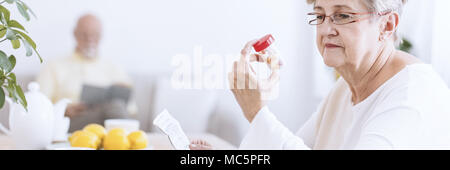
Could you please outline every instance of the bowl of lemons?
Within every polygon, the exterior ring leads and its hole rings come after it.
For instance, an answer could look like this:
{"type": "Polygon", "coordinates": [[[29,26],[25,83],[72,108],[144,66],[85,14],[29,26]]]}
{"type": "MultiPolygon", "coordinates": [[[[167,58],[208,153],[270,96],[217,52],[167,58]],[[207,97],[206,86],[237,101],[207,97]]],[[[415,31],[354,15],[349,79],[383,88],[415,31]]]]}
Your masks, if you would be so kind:
{"type": "Polygon", "coordinates": [[[128,133],[125,129],[121,128],[114,128],[108,131],[102,126],[98,124],[89,124],[81,130],[76,131],[69,136],[68,142],[62,143],[56,143],[51,145],[46,148],[52,150],[151,150],[152,148],[149,144],[147,134],[143,131],[139,130],[128,133]]]}

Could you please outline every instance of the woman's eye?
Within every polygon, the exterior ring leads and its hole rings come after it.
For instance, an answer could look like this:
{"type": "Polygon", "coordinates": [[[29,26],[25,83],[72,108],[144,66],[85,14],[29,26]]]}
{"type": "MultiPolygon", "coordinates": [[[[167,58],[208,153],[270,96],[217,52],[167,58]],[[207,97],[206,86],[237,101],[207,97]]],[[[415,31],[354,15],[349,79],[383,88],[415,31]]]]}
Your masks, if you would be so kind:
{"type": "Polygon", "coordinates": [[[316,18],[320,20],[321,20],[325,17],[322,15],[317,15],[316,18]]]}
{"type": "Polygon", "coordinates": [[[337,14],[335,17],[338,19],[347,19],[351,18],[351,16],[347,14],[337,14]]]}

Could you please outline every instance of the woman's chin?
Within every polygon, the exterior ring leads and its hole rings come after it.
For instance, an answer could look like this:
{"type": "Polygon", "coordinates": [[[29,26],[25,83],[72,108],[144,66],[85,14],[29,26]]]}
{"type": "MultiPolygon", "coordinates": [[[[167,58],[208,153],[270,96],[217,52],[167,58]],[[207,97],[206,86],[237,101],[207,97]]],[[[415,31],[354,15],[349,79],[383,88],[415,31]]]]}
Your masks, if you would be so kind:
{"type": "Polygon", "coordinates": [[[341,65],[342,65],[342,61],[343,61],[342,57],[334,56],[330,56],[324,55],[323,60],[325,65],[327,65],[329,67],[333,67],[335,68],[341,65]]]}
{"type": "Polygon", "coordinates": [[[335,63],[331,63],[325,62],[325,65],[329,67],[336,68],[338,65],[335,63]]]}

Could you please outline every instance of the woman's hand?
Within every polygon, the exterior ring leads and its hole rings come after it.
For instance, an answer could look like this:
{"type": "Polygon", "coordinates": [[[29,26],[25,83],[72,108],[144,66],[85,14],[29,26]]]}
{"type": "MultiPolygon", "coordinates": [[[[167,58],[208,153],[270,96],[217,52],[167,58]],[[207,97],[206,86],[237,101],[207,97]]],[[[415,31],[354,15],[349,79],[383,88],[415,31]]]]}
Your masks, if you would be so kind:
{"type": "Polygon", "coordinates": [[[207,142],[203,140],[193,140],[189,146],[190,149],[193,150],[213,150],[213,149],[212,145],[207,142]]]}
{"type": "Polygon", "coordinates": [[[234,63],[232,72],[228,74],[231,91],[232,91],[246,118],[250,122],[252,122],[257,113],[266,105],[266,101],[274,98],[273,89],[278,86],[279,78],[279,70],[281,63],[276,56],[270,56],[270,58],[264,58],[256,54],[251,54],[252,46],[257,40],[254,40],[247,43],[244,48],[241,52],[241,56],[240,60],[234,63]],[[254,69],[250,66],[250,62],[262,62],[267,63],[272,65],[274,61],[279,64],[277,67],[271,67],[272,74],[268,79],[264,80],[258,80],[254,69]]]}

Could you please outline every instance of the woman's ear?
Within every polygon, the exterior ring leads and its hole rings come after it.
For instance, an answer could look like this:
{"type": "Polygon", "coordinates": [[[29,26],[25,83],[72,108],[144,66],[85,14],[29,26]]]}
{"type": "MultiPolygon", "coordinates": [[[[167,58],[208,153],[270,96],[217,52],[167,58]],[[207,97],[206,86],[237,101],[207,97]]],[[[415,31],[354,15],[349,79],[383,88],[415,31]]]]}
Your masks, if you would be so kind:
{"type": "Polygon", "coordinates": [[[393,36],[396,31],[398,27],[399,21],[399,14],[396,12],[392,12],[384,17],[383,16],[381,31],[380,37],[380,41],[383,41],[393,36]]]}

